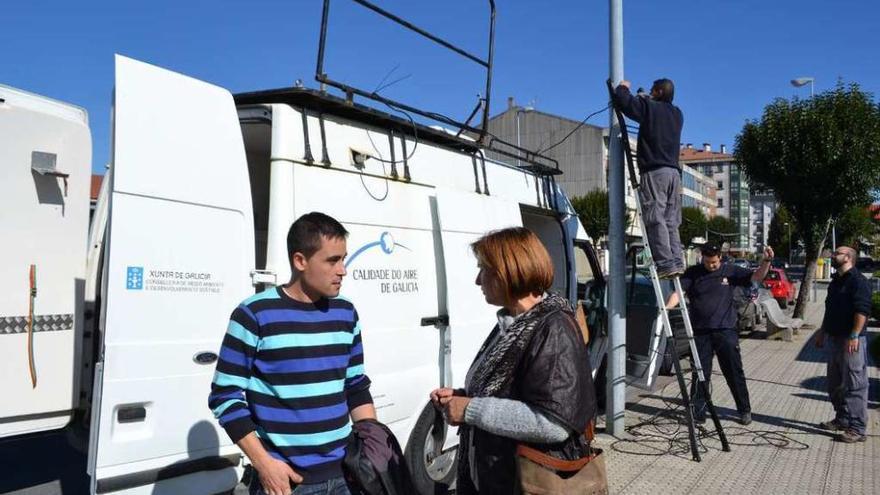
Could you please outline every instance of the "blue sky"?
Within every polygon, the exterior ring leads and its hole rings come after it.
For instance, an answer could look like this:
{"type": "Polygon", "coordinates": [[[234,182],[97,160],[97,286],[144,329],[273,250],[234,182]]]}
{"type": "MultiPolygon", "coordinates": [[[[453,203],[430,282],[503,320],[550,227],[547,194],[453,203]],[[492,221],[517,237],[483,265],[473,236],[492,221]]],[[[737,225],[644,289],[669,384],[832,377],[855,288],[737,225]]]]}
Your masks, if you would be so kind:
{"type": "MultiPolygon", "coordinates": [[[[297,78],[313,88],[322,1],[316,0],[268,1],[94,1],[6,0],[2,5],[0,83],[80,105],[89,112],[93,138],[93,169],[100,172],[109,159],[110,109],[113,84],[113,53],[120,53],[219,85],[235,92],[290,86],[297,78]]],[[[839,80],[860,83],[865,90],[880,94],[880,66],[875,59],[880,2],[847,0],[735,0],[676,1],[624,0],[625,76],[637,85],[649,86],[658,77],[670,77],[677,83],[676,100],[685,113],[684,142],[731,146],[745,119],[758,118],[764,105],[776,97],[809,96],[809,88],[794,89],[787,81],[798,76],[815,76],[817,92],[830,88],[839,80]]],[[[608,75],[608,2],[576,0],[497,0],[498,8],[492,114],[503,111],[508,96],[547,112],[578,119],[605,105],[604,81],[608,75]]],[[[441,48],[420,40],[347,0],[332,0],[326,73],[371,90],[384,80],[404,79],[383,90],[386,95],[464,120],[482,89],[484,73],[475,65],[447,55],[441,48]]],[[[375,0],[378,4],[480,55],[486,53],[487,2],[456,0],[431,1],[375,0]]],[[[604,114],[590,121],[601,126],[608,123],[604,114]]]]}

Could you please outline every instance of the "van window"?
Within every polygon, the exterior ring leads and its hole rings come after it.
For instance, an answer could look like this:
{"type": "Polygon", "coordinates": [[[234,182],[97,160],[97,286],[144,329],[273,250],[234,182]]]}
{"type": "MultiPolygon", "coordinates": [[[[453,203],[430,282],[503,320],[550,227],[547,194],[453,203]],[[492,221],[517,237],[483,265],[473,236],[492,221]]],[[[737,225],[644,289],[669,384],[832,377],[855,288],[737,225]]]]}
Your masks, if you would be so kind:
{"type": "Polygon", "coordinates": [[[577,284],[584,284],[595,279],[591,265],[584,249],[580,247],[575,247],[574,251],[577,277],[577,284]]]}

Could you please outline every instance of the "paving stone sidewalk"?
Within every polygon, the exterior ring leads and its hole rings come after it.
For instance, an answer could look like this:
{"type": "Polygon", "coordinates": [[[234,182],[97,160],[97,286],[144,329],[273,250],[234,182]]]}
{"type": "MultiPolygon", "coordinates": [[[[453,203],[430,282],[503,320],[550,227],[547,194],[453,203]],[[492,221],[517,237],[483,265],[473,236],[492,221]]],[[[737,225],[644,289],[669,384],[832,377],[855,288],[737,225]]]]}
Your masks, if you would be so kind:
{"type": "MultiPolygon", "coordinates": [[[[702,462],[694,462],[688,449],[687,428],[674,419],[681,414],[678,384],[673,380],[657,391],[636,393],[627,405],[626,422],[628,432],[617,439],[602,433],[598,438],[598,446],[605,449],[610,492],[655,495],[666,493],[809,494],[878,494],[880,490],[880,373],[877,362],[869,361],[868,372],[870,382],[868,438],[865,443],[847,444],[837,441],[835,435],[817,428],[816,424],[834,417],[825,392],[825,361],[823,351],[814,347],[810,339],[824,314],[822,302],[810,304],[805,319],[814,329],[799,332],[792,342],[772,341],[754,338],[741,339],[741,346],[752,406],[753,423],[746,427],[737,424],[733,399],[716,363],[713,375],[713,397],[731,446],[731,452],[722,452],[710,419],[702,431],[702,462]]],[[[870,328],[869,340],[880,337],[880,328],[870,328]]]]}

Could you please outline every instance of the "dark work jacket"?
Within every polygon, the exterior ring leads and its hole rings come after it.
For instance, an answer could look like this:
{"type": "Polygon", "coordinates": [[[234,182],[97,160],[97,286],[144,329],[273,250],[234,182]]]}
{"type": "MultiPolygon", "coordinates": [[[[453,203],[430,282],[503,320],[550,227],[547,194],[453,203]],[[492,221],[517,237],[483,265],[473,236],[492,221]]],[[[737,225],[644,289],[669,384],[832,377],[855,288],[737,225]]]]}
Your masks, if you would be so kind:
{"type": "MultiPolygon", "coordinates": [[[[829,285],[825,303],[825,312],[822,327],[823,331],[832,336],[849,336],[853,331],[854,318],[857,313],[869,316],[871,308],[871,288],[866,278],[854,267],[842,275],[838,273],[832,274],[832,281],[829,285]]],[[[864,327],[858,330],[861,335],[865,332],[864,327]]]]}
{"type": "Polygon", "coordinates": [[[411,477],[398,441],[387,426],[373,419],[365,419],[354,423],[346,447],[343,469],[352,491],[357,495],[408,495],[415,492],[411,477]]]}
{"type": "MultiPolygon", "coordinates": [[[[564,460],[573,460],[589,454],[589,448],[582,435],[596,412],[596,403],[588,352],[579,328],[572,315],[558,311],[549,314],[540,322],[517,367],[510,388],[498,396],[524,402],[570,430],[571,435],[568,440],[558,444],[529,444],[529,446],[564,460]]],[[[480,494],[512,494],[518,492],[518,485],[515,449],[519,441],[473,428],[474,457],[480,494]]],[[[457,480],[458,494],[475,493],[470,480],[457,480]]]]}
{"type": "Polygon", "coordinates": [[[619,86],[615,90],[614,97],[617,105],[627,117],[640,123],[637,146],[637,156],[639,172],[644,173],[664,167],[669,167],[681,170],[679,163],[679,154],[681,135],[683,124],[683,115],[680,109],[671,103],[654,100],[646,97],[633,96],[627,87],[619,86]]]}
{"type": "Polygon", "coordinates": [[[680,279],[682,289],[688,297],[688,308],[692,325],[696,333],[704,333],[712,330],[727,329],[736,328],[737,316],[734,298],[736,287],[747,287],[751,286],[752,271],[729,263],[724,263],[714,272],[708,271],[701,263],[690,267],[683,274],[680,279]]]}

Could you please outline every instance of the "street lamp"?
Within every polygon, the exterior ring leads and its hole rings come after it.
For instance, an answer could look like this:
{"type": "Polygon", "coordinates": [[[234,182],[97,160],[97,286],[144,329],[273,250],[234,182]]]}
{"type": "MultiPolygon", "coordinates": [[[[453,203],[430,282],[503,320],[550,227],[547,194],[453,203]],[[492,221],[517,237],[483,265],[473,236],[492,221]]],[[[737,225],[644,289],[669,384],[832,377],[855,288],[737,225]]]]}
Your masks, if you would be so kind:
{"type": "Polygon", "coordinates": [[[791,237],[791,226],[789,222],[785,222],[783,225],[787,227],[788,227],[788,259],[789,257],[788,263],[790,267],[792,264],[791,237]]]}
{"type": "Polygon", "coordinates": [[[517,167],[521,166],[520,158],[521,154],[521,143],[520,120],[520,114],[530,112],[535,109],[531,106],[517,108],[515,117],[516,123],[516,128],[517,140],[516,144],[518,149],[517,150],[517,167]]]}
{"type": "MultiPolygon", "coordinates": [[[[815,77],[801,77],[790,80],[791,84],[795,87],[801,87],[807,84],[810,84],[810,93],[812,99],[814,95],[814,87],[815,77]]],[[[832,249],[836,251],[836,226],[834,222],[832,222],[832,249]]]]}
{"type": "Polygon", "coordinates": [[[815,77],[801,77],[790,80],[791,84],[795,87],[801,87],[807,84],[810,84],[811,98],[814,96],[814,85],[815,77]]]}

